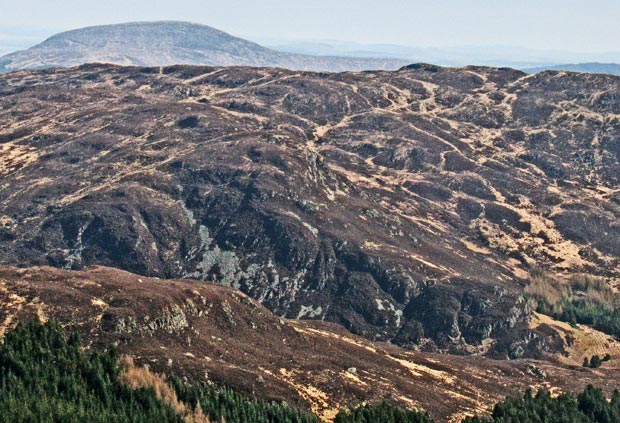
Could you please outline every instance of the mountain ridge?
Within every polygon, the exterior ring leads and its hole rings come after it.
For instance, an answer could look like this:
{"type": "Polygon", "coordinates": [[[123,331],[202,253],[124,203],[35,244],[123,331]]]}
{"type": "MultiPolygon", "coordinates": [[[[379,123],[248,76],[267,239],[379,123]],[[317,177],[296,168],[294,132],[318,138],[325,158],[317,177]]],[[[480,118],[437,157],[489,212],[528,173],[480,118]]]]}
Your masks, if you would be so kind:
{"type": "Polygon", "coordinates": [[[29,49],[8,54],[0,58],[0,68],[6,71],[22,69],[35,69],[47,67],[69,67],[92,62],[102,62],[123,65],[160,66],[180,64],[201,65],[277,67],[303,70],[332,71],[382,69],[395,69],[407,62],[395,59],[374,59],[343,57],[313,56],[280,52],[266,48],[256,43],[239,38],[208,26],[194,23],[174,21],[152,21],[87,27],[68,31],[54,35],[37,45],[29,49]]]}
{"type": "Polygon", "coordinates": [[[620,74],[620,64],[616,63],[589,62],[589,63],[560,64],[541,67],[537,67],[522,69],[528,73],[536,73],[549,70],[558,71],[566,71],[583,73],[604,74],[619,76],[620,74]]]}
{"type": "Polygon", "coordinates": [[[472,67],[457,69],[415,64],[396,72],[315,73],[263,68],[226,68],[181,66],[149,68],[88,65],[77,68],[9,73],[0,76],[0,173],[4,176],[0,191],[0,259],[1,263],[76,268],[99,263],[150,276],[209,280],[239,288],[281,316],[334,321],[369,339],[389,341],[414,349],[505,357],[540,356],[558,348],[556,339],[531,326],[533,311],[522,295],[530,274],[539,268],[558,278],[585,273],[613,286],[619,281],[618,206],[619,133],[617,77],[549,72],[531,76],[515,70],[472,67]]]}
{"type": "Polygon", "coordinates": [[[551,50],[540,50],[516,46],[500,45],[479,46],[471,45],[436,47],[414,47],[392,44],[359,44],[332,40],[300,41],[294,42],[266,40],[266,45],[277,50],[297,53],[312,54],[328,54],[361,57],[391,57],[405,59],[411,62],[428,62],[443,66],[461,67],[474,64],[483,66],[498,67],[509,67],[522,70],[533,68],[538,69],[545,69],[569,63],[618,63],[620,59],[620,53],[616,52],[585,53],[551,50]]]}

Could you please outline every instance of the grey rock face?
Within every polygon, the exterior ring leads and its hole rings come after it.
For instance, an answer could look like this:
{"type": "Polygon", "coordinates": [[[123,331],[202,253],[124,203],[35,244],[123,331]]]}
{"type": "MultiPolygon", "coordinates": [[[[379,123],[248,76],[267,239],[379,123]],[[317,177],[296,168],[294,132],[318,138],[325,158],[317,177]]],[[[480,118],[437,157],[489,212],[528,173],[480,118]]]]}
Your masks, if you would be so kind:
{"type": "MultiPolygon", "coordinates": [[[[616,77],[552,73],[529,76],[514,70],[483,68],[446,69],[427,65],[412,66],[397,72],[322,74],[273,69],[186,67],[147,68],[88,65],[77,68],[3,74],[0,78],[0,262],[23,265],[48,265],[76,269],[93,264],[115,266],[143,275],[208,280],[238,288],[284,317],[332,320],[369,339],[391,341],[414,348],[463,353],[496,353],[501,356],[535,355],[543,340],[528,329],[530,311],[521,297],[524,276],[536,265],[550,272],[594,274],[618,281],[620,249],[618,232],[620,168],[618,98],[608,94],[620,85],[616,77]]],[[[134,330],[130,321],[116,325],[121,330],[134,330]]]]}

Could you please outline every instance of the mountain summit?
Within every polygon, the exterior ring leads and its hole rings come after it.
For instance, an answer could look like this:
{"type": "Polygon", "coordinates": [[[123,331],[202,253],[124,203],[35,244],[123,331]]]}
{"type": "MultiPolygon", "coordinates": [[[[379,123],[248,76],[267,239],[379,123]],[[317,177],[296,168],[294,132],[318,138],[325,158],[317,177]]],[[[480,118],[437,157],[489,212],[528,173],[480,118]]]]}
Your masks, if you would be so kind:
{"type": "Polygon", "coordinates": [[[122,65],[159,66],[179,64],[233,66],[278,67],[300,70],[327,71],[396,69],[405,64],[402,60],[317,56],[287,53],[269,49],[252,42],[232,36],[222,31],[204,25],[182,22],[142,22],[89,27],[60,33],[29,49],[12,53],[0,58],[0,71],[7,71],[56,67],[69,67],[87,63],[100,62],[122,65]]]}

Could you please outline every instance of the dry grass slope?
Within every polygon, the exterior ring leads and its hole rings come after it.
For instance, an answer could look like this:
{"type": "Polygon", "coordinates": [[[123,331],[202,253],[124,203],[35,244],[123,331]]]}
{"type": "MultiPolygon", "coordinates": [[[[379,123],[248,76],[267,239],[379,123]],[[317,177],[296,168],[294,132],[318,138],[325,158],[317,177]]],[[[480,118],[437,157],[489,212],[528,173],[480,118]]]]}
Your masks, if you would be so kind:
{"type": "Polygon", "coordinates": [[[210,423],[208,416],[204,415],[202,408],[198,404],[191,406],[184,403],[179,400],[175,391],[168,383],[165,375],[158,374],[151,372],[148,368],[136,366],[132,357],[126,355],[121,358],[120,364],[123,371],[122,380],[133,388],[146,388],[153,389],[157,397],[172,408],[175,412],[182,416],[186,423],[210,423]]]}

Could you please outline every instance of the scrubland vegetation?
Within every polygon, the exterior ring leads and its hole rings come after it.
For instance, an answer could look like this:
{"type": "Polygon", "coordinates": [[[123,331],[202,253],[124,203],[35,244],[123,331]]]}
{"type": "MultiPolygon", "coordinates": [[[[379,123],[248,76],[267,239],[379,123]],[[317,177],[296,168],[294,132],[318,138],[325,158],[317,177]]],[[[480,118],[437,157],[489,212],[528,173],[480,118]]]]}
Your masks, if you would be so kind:
{"type": "Polygon", "coordinates": [[[610,286],[602,279],[590,276],[573,276],[567,281],[561,281],[551,277],[542,272],[536,272],[530,277],[530,281],[524,292],[535,310],[559,320],[573,324],[583,324],[613,336],[620,337],[620,295],[612,290],[610,286]]]}

